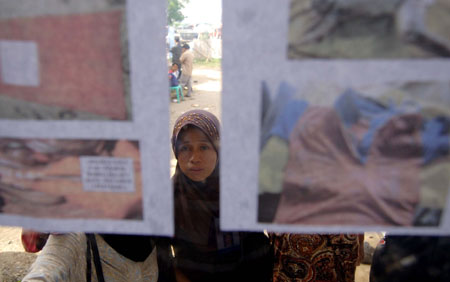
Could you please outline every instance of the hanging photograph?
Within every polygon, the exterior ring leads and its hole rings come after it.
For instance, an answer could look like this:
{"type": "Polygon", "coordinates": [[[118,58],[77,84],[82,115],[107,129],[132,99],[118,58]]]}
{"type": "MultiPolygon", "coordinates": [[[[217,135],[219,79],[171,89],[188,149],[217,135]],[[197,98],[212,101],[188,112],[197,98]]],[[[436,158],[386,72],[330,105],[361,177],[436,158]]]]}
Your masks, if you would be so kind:
{"type": "MultiPolygon", "coordinates": [[[[265,223],[340,226],[439,226],[441,218],[444,213],[450,184],[450,99],[447,94],[450,90],[450,83],[430,82],[408,82],[356,88],[337,87],[331,84],[313,85],[300,91],[288,83],[281,82],[274,99],[267,98],[261,128],[261,148],[259,168],[258,220],[265,223]]],[[[268,95],[265,83],[263,94],[268,95]]]]}
{"type": "Polygon", "coordinates": [[[450,57],[450,2],[446,0],[291,0],[290,5],[288,45],[288,58],[294,60],[313,58],[331,59],[335,58],[350,59],[386,59],[429,58],[450,57]]]}
{"type": "Polygon", "coordinates": [[[78,219],[128,219],[143,220],[141,167],[139,143],[131,140],[67,140],[45,139],[18,139],[0,138],[0,210],[2,214],[27,216],[41,218],[78,219]]]}
{"type": "Polygon", "coordinates": [[[108,0],[90,0],[74,1],[58,0],[16,1],[0,0],[0,119],[52,120],[133,120],[130,92],[128,38],[126,12],[126,1],[108,0]]]}

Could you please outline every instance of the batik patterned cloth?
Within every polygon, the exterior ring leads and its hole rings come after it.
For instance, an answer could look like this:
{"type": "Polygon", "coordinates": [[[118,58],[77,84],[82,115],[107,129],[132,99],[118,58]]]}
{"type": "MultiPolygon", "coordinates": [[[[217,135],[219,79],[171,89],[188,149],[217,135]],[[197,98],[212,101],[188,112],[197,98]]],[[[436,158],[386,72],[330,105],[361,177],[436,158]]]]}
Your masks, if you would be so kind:
{"type": "Polygon", "coordinates": [[[273,244],[275,253],[275,258],[273,276],[273,282],[292,281],[304,282],[313,281],[321,281],[325,282],[336,281],[354,281],[354,276],[356,267],[359,261],[359,250],[360,242],[357,235],[322,235],[316,234],[312,235],[300,234],[271,234],[271,240],[273,244]]]}

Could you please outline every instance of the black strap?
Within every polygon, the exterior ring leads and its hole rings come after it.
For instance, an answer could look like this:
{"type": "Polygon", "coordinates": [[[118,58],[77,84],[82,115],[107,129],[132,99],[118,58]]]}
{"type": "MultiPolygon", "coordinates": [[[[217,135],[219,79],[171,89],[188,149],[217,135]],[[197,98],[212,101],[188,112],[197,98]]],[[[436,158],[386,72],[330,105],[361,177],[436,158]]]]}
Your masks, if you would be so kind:
{"type": "Polygon", "coordinates": [[[86,282],[91,282],[92,269],[91,262],[91,247],[90,242],[86,237],[86,243],[87,241],[86,248],[86,282]]]}
{"type": "MultiPolygon", "coordinates": [[[[86,234],[88,248],[87,246],[87,260],[89,256],[89,261],[87,264],[87,271],[91,272],[91,264],[90,253],[90,249],[92,249],[94,261],[98,282],[105,282],[102,268],[98,249],[96,240],[94,234],[86,234]]],[[[89,280],[86,276],[88,282],[91,282],[90,278],[91,276],[89,274],[89,280]]],[[[85,274],[88,275],[88,273],[85,274]]]]}

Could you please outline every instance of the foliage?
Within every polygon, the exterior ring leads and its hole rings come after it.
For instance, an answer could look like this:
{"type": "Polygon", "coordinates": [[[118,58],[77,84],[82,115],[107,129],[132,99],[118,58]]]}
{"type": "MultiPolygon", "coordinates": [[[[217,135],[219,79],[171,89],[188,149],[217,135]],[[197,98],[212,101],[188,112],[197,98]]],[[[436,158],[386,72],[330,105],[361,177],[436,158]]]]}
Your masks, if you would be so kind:
{"type": "Polygon", "coordinates": [[[185,18],[183,14],[182,15],[182,10],[189,1],[190,0],[168,0],[167,13],[167,19],[168,25],[172,25],[177,22],[180,22],[185,18]]]}
{"type": "Polygon", "coordinates": [[[216,58],[213,58],[209,59],[194,59],[194,64],[195,66],[199,66],[213,68],[220,68],[221,66],[221,59],[216,58]]]}

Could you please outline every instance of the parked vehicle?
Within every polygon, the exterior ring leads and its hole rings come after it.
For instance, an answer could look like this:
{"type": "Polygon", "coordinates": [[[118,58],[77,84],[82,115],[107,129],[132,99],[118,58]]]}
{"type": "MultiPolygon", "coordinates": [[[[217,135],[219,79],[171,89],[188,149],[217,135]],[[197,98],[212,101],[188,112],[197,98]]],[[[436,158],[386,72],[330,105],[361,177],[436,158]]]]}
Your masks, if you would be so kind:
{"type": "Polygon", "coordinates": [[[184,24],[175,29],[175,34],[179,36],[181,41],[191,41],[198,38],[198,33],[195,29],[195,25],[193,24],[184,24]]]}

